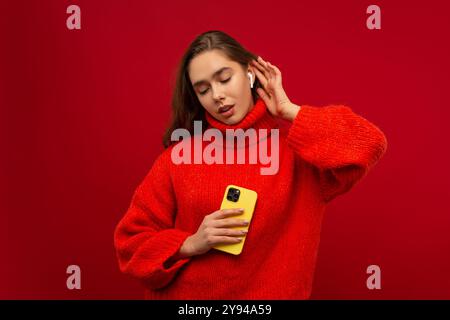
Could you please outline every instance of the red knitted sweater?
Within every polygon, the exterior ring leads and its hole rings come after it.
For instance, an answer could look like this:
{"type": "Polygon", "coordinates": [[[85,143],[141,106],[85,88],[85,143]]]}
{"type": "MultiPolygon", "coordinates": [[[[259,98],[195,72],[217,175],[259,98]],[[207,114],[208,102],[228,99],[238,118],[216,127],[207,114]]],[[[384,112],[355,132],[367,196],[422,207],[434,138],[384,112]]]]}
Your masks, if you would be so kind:
{"type": "Polygon", "coordinates": [[[260,175],[260,164],[174,164],[171,159],[172,145],[157,157],[152,167],[136,190],[126,213],[116,227],[114,238],[120,270],[140,280],[145,287],[145,299],[308,299],[311,293],[322,220],[327,203],[337,196],[347,191],[366,174],[385,152],[387,144],[384,134],[374,125],[345,106],[337,105],[318,107],[303,105],[290,126],[284,127],[269,113],[263,101],[259,98],[253,108],[238,125],[228,126],[207,115],[209,126],[223,130],[230,128],[280,129],[279,154],[279,172],[274,175],[260,175]],[[236,256],[212,249],[204,254],[174,261],[170,259],[180,248],[186,238],[196,232],[204,217],[219,209],[225,188],[229,183],[254,190],[258,193],[258,200],[241,255],[236,256]]]}

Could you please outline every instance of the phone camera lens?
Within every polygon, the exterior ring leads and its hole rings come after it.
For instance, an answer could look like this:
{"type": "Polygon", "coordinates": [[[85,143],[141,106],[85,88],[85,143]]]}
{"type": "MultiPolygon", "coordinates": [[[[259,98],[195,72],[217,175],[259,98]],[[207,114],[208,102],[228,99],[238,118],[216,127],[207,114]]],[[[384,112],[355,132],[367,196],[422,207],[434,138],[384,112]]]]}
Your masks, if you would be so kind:
{"type": "Polygon", "coordinates": [[[227,199],[230,201],[237,202],[239,198],[240,194],[240,190],[239,190],[235,188],[231,188],[228,190],[227,199]]]}

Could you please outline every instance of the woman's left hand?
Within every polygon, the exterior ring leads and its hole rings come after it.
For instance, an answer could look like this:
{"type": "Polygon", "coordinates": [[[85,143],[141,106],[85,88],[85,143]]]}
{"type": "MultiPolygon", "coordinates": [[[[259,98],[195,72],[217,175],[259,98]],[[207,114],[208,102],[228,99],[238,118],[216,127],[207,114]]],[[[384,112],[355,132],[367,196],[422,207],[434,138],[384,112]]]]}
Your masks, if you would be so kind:
{"type": "Polygon", "coordinates": [[[275,66],[265,61],[260,57],[256,60],[252,60],[253,69],[263,88],[258,88],[257,91],[259,95],[263,100],[272,115],[286,119],[291,120],[292,116],[296,114],[299,111],[300,107],[293,104],[291,102],[284,90],[282,84],[282,78],[281,71],[275,66]]]}

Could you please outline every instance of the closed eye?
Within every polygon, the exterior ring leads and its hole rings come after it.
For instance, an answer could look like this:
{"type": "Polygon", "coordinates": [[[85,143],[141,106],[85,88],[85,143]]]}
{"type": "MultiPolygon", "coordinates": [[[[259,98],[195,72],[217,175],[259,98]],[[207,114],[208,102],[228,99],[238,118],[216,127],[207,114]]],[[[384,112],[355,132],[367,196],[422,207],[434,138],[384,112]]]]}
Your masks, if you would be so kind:
{"type": "MultiPolygon", "coordinates": [[[[225,83],[229,81],[231,78],[230,76],[230,78],[220,81],[221,83],[225,83]]],[[[205,93],[209,90],[207,89],[201,92],[198,93],[201,95],[207,94],[205,93]]]]}

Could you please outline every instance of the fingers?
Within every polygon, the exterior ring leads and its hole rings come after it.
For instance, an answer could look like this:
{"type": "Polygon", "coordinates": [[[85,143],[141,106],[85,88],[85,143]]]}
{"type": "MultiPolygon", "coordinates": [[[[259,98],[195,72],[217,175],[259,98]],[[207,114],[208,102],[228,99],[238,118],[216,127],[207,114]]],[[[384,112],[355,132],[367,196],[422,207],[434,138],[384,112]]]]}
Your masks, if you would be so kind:
{"type": "Polygon", "coordinates": [[[265,61],[260,57],[259,56],[257,61],[254,60],[252,61],[254,66],[260,69],[262,69],[266,71],[264,74],[267,78],[281,76],[281,71],[277,67],[273,65],[270,62],[266,61],[265,61]]]}
{"type": "Polygon", "coordinates": [[[260,93],[258,89],[258,93],[262,94],[263,96],[272,94],[269,89],[269,85],[271,82],[275,84],[281,81],[281,71],[277,67],[273,65],[269,62],[264,61],[261,57],[258,57],[257,60],[252,60],[251,64],[252,64],[254,70],[256,75],[260,81],[263,88],[265,92],[260,93]]]}
{"type": "Polygon", "coordinates": [[[231,237],[240,236],[244,236],[246,235],[248,231],[246,230],[229,229],[225,228],[210,228],[207,232],[206,230],[204,231],[208,233],[209,236],[227,236],[231,237]]]}
{"type": "Polygon", "coordinates": [[[222,228],[229,227],[233,227],[246,226],[250,223],[249,222],[248,220],[240,219],[218,219],[220,220],[215,220],[212,225],[214,227],[222,228]]]}
{"type": "Polygon", "coordinates": [[[281,73],[278,68],[270,64],[270,62],[267,62],[270,72],[271,73],[273,77],[277,77],[281,73]]]}
{"type": "Polygon", "coordinates": [[[208,240],[207,242],[209,246],[211,246],[220,244],[224,243],[222,244],[238,243],[242,241],[244,239],[241,237],[237,237],[219,236],[211,236],[208,240]]]}
{"type": "Polygon", "coordinates": [[[207,242],[209,246],[216,245],[222,243],[239,243],[246,235],[248,231],[246,230],[227,229],[223,228],[206,228],[205,231],[207,242]]]}
{"type": "Polygon", "coordinates": [[[256,60],[252,60],[252,64],[255,68],[256,69],[260,71],[267,79],[269,79],[271,75],[267,64],[264,61],[264,65],[261,61],[256,60]]]}
{"type": "Polygon", "coordinates": [[[244,211],[243,208],[235,208],[233,209],[223,209],[219,210],[214,213],[214,218],[221,219],[231,216],[241,214],[243,214],[244,211]]]}
{"type": "Polygon", "coordinates": [[[263,87],[266,88],[267,86],[268,81],[267,79],[258,69],[254,68],[255,73],[260,81],[263,87]]]}
{"type": "Polygon", "coordinates": [[[261,88],[257,88],[257,92],[262,99],[267,103],[269,102],[265,99],[269,99],[270,98],[268,93],[267,93],[265,89],[261,88]]]}
{"type": "Polygon", "coordinates": [[[201,252],[206,252],[215,245],[222,244],[233,244],[240,243],[247,234],[247,230],[232,228],[224,228],[227,227],[242,227],[247,226],[250,222],[244,223],[244,219],[223,219],[231,216],[245,213],[243,208],[236,208],[234,209],[224,209],[218,210],[205,217],[196,234],[198,239],[199,245],[197,245],[205,250],[201,252]]]}
{"type": "Polygon", "coordinates": [[[259,56],[257,59],[257,60],[260,64],[266,68],[268,68],[268,66],[267,62],[262,59],[263,58],[259,56]]]}

